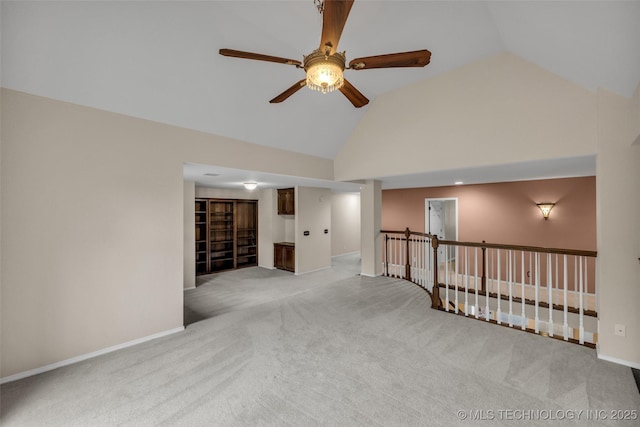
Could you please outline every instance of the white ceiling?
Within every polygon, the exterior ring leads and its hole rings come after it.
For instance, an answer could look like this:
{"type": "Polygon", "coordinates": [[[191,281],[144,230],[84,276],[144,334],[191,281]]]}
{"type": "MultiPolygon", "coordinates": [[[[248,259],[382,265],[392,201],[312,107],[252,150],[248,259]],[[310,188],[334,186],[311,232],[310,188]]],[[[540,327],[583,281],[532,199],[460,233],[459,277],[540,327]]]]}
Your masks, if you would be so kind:
{"type": "MultiPolygon", "coordinates": [[[[328,158],[334,158],[367,108],[355,109],[340,92],[323,95],[303,88],[282,104],[268,104],[269,100],[303,77],[303,71],[286,65],[219,56],[218,49],[228,48],[298,59],[318,47],[322,19],[311,0],[283,1],[264,0],[258,1],[27,2],[2,2],[2,86],[17,90],[292,151],[328,158]]],[[[630,98],[640,80],[640,1],[495,1],[385,1],[355,0],[338,48],[346,51],[347,58],[428,48],[432,53],[431,63],[424,69],[346,70],[347,79],[372,101],[381,94],[506,50],[593,91],[600,87],[630,98]]],[[[387,187],[427,177],[429,186],[444,179],[444,171],[410,178],[381,178],[387,187]]],[[[467,171],[481,181],[495,181],[496,167],[478,171],[467,171]]],[[[552,172],[559,176],[576,165],[558,163],[552,172]]],[[[445,179],[451,181],[462,171],[452,171],[445,179]]],[[[221,177],[217,185],[228,185],[221,177]]],[[[193,172],[187,164],[185,174],[193,172]]]]}

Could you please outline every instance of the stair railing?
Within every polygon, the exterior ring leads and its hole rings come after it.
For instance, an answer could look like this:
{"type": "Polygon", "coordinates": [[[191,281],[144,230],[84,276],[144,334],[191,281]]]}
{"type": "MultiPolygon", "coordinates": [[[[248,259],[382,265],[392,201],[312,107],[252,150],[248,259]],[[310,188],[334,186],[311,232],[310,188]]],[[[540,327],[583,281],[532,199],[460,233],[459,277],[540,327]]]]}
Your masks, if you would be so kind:
{"type": "Polygon", "coordinates": [[[430,234],[410,231],[407,227],[404,231],[383,230],[383,274],[408,280],[420,286],[431,295],[432,308],[530,332],[594,347],[597,340],[597,327],[595,265],[596,251],[590,251],[498,244],[484,242],[461,242],[441,239],[430,234]]]}

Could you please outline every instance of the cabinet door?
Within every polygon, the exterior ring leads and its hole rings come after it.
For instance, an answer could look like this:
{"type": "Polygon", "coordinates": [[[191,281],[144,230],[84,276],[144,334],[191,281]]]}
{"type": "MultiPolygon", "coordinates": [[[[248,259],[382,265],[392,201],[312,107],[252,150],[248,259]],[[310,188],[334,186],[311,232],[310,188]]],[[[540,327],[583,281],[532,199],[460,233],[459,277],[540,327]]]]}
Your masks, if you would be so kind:
{"type": "Polygon", "coordinates": [[[294,197],[295,193],[295,188],[288,188],[286,189],[278,189],[278,215],[295,215],[295,201],[294,197]]]}
{"type": "Polygon", "coordinates": [[[279,269],[283,269],[285,264],[285,260],[284,258],[285,254],[284,250],[284,246],[280,245],[274,245],[274,267],[279,269]]]}
{"type": "Polygon", "coordinates": [[[295,272],[295,248],[290,246],[286,246],[288,247],[284,247],[284,269],[293,272],[295,272]]]}

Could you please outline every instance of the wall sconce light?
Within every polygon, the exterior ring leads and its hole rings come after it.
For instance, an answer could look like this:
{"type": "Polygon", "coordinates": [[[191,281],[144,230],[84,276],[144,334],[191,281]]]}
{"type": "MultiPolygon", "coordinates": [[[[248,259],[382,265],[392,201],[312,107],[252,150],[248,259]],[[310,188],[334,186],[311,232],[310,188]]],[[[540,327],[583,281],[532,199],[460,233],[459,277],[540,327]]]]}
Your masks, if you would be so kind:
{"type": "Polygon", "coordinates": [[[538,203],[537,205],[541,211],[545,220],[547,220],[549,216],[550,212],[555,205],[555,203],[538,203]]]}
{"type": "Polygon", "coordinates": [[[243,184],[245,188],[246,189],[250,191],[256,189],[258,184],[255,182],[246,182],[243,184]]]}

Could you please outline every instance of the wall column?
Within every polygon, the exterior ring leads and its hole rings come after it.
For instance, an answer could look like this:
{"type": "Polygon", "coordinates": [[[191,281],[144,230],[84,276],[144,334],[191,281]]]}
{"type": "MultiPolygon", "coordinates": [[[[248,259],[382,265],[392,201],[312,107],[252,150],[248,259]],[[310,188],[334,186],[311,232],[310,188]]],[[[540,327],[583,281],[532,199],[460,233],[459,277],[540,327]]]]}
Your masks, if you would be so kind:
{"type": "Polygon", "coordinates": [[[196,283],[195,276],[195,207],[194,203],[195,197],[195,182],[184,180],[184,244],[183,267],[183,285],[184,289],[194,288],[196,283]]]}
{"type": "Polygon", "coordinates": [[[361,187],[361,274],[364,276],[379,276],[382,272],[382,262],[381,239],[381,202],[381,182],[376,180],[365,180],[361,187]]]}

